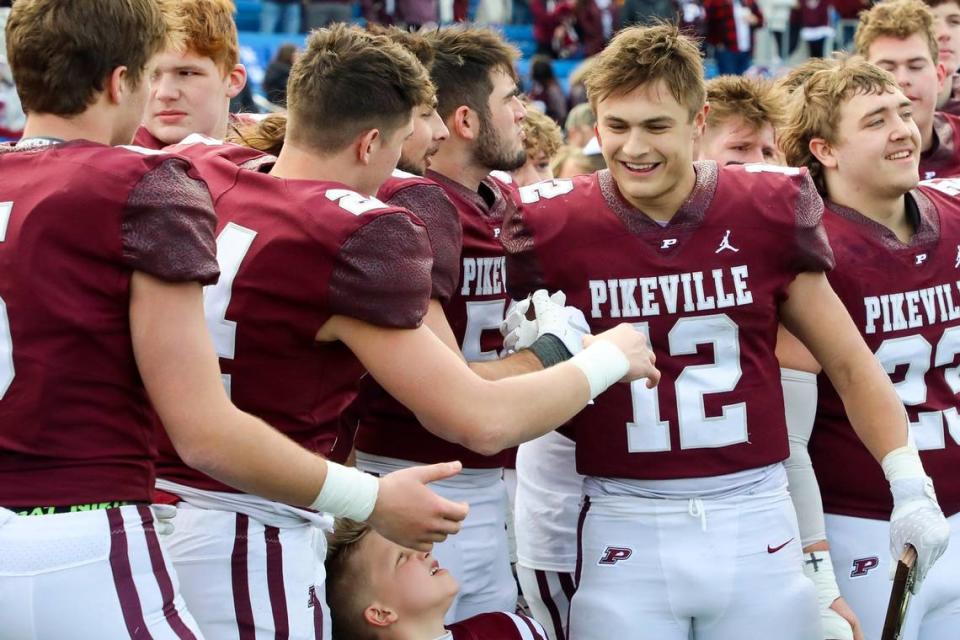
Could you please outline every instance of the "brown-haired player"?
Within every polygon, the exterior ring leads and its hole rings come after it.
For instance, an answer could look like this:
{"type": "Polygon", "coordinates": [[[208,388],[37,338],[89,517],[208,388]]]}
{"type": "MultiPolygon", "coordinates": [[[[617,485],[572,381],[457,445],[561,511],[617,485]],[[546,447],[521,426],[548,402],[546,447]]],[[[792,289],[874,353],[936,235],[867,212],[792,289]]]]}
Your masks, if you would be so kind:
{"type": "MultiPolygon", "coordinates": [[[[960,506],[960,488],[955,471],[960,458],[960,443],[951,428],[956,410],[954,334],[960,330],[958,315],[930,303],[941,296],[953,301],[960,242],[955,182],[949,179],[916,186],[920,136],[912,115],[913,107],[889,74],[856,58],[814,75],[799,90],[781,140],[789,162],[808,167],[816,177],[826,205],[824,222],[837,262],[827,277],[882,367],[893,379],[910,421],[912,446],[937,485],[939,500],[953,527],[950,547],[924,579],[911,604],[902,638],[939,640],[954,636],[960,616],[960,588],[955,579],[960,559],[957,537],[960,506]]],[[[855,438],[842,403],[830,381],[821,379],[810,395],[809,462],[816,471],[825,519],[819,517],[819,499],[811,502],[819,539],[829,541],[830,555],[819,559],[833,562],[841,591],[860,619],[866,639],[880,638],[890,588],[889,571],[894,561],[883,552],[908,490],[920,501],[933,488],[928,478],[898,480],[892,503],[883,491],[884,479],[865,448],[855,438]]],[[[793,343],[779,349],[786,364],[793,357],[801,369],[818,373],[819,365],[793,343]]]]}
{"type": "Polygon", "coordinates": [[[960,115],[960,77],[957,72],[960,68],[960,4],[955,0],[924,0],[934,16],[934,26],[938,44],[939,62],[944,65],[947,74],[944,84],[937,101],[937,110],[956,115],[960,115]]]}
{"type": "Polygon", "coordinates": [[[551,166],[553,158],[563,144],[563,134],[558,124],[543,113],[534,109],[528,108],[523,123],[523,141],[526,152],[526,161],[523,166],[508,174],[504,172],[495,172],[496,176],[514,184],[519,188],[540,181],[553,178],[551,166]]]}
{"type": "MultiPolygon", "coordinates": [[[[507,446],[541,434],[575,414],[602,385],[598,374],[611,385],[623,366],[656,377],[641,337],[627,325],[584,350],[585,356],[534,376],[501,383],[481,380],[422,323],[431,297],[433,253],[426,225],[408,211],[371,197],[394,169],[405,140],[412,134],[415,109],[433,94],[425,70],[410,52],[385,37],[342,25],[315,31],[290,74],[286,136],[276,159],[198,136],[174,147],[194,160],[214,195],[218,218],[218,257],[225,277],[205,292],[206,320],[221,359],[221,371],[234,402],[270,419],[288,437],[342,463],[352,446],[352,434],[340,431],[341,413],[355,397],[358,383],[366,370],[440,434],[480,449],[507,446]]],[[[230,490],[210,478],[190,471],[167,444],[162,444],[157,487],[182,501],[177,528],[168,541],[188,602],[204,603],[197,618],[208,637],[234,637],[259,631],[295,637],[329,636],[322,567],[311,539],[324,516],[230,490]]],[[[411,523],[370,522],[386,537],[422,551],[456,531],[468,506],[425,496],[423,487],[413,487],[400,497],[409,500],[409,517],[430,531],[408,533],[411,523]]],[[[397,471],[380,479],[329,461],[329,478],[351,498],[338,503],[364,520],[397,477],[445,482],[460,469],[456,462],[397,471]]]]}
{"type": "Polygon", "coordinates": [[[151,81],[150,98],[143,116],[142,127],[136,132],[135,144],[154,149],[178,143],[190,134],[196,133],[218,139],[224,139],[228,128],[230,99],[239,94],[247,80],[245,67],[239,63],[239,46],[237,30],[234,20],[235,6],[233,0],[178,0],[169,4],[183,25],[183,39],[174,47],[168,47],[156,56],[151,81]]]}
{"type": "Polygon", "coordinates": [[[708,110],[703,136],[699,144],[699,159],[716,161],[719,165],[757,163],[780,164],[780,155],[776,142],[776,130],[783,118],[784,104],[780,94],[769,80],[739,76],[722,76],[711,79],[706,85],[708,110]]]}
{"type": "Polygon", "coordinates": [[[546,636],[541,625],[529,617],[509,611],[481,613],[448,626],[444,626],[444,618],[459,589],[457,579],[428,552],[418,552],[390,542],[362,523],[339,519],[330,538],[326,566],[331,593],[331,607],[334,636],[340,640],[545,640],[546,636]]]}
{"type": "Polygon", "coordinates": [[[921,133],[922,147],[919,170],[920,180],[960,175],[960,118],[941,112],[935,112],[938,96],[943,88],[947,72],[942,63],[938,62],[938,46],[933,14],[921,0],[889,0],[877,4],[861,14],[855,38],[856,51],[870,62],[892,73],[903,91],[913,104],[914,119],[921,133]]]}
{"type": "Polygon", "coordinates": [[[111,147],[131,141],[148,95],[149,58],[169,44],[176,19],[151,0],[62,2],[58,0],[19,0],[6,26],[8,53],[29,118],[23,141],[0,149],[0,448],[0,621],[5,635],[18,638],[201,637],[197,624],[184,607],[151,511],[157,417],[185,462],[211,478],[275,500],[345,515],[364,510],[374,524],[409,545],[433,540],[444,527],[454,531],[463,508],[434,498],[417,472],[385,479],[358,499],[355,487],[336,482],[334,467],[232,405],[224,389],[204,319],[201,286],[218,282],[211,197],[189,162],[178,156],[111,147]]]}
{"type": "Polygon", "coordinates": [[[909,513],[895,513],[890,545],[897,555],[906,543],[920,546],[925,570],[944,548],[943,519],[935,500],[901,489],[900,478],[922,475],[920,463],[907,447],[907,429],[899,399],[824,276],[834,261],[821,224],[822,203],[806,170],[755,165],[720,167],[714,162],[692,162],[693,146],[706,117],[702,64],[697,45],[672,26],[624,29],[604,50],[586,86],[598,117],[598,136],[609,170],[567,181],[544,182],[520,191],[524,206],[504,226],[508,287],[515,298],[540,287],[560,288],[597,330],[627,319],[648,333],[664,377],[656,390],[614,389],[574,418],[578,471],[586,475],[580,533],[579,582],[570,607],[570,637],[621,637],[676,640],[744,637],[817,638],[821,630],[813,584],[803,576],[799,532],[783,466],[789,446],[775,345],[780,321],[819,357],[874,458],[891,468],[894,492],[909,513]]]}

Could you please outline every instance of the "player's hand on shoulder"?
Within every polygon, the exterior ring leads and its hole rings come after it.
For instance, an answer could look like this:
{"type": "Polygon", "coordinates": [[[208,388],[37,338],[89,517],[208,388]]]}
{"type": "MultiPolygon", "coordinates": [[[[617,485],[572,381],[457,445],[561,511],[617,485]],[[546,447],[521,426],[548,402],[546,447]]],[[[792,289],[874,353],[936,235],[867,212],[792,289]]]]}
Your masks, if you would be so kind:
{"type": "Polygon", "coordinates": [[[517,303],[501,324],[501,332],[504,337],[504,347],[512,352],[529,347],[538,339],[546,335],[553,335],[562,342],[572,356],[582,350],[582,341],[584,336],[591,332],[581,309],[566,305],[566,296],[561,290],[550,294],[544,289],[540,289],[527,298],[517,303]],[[529,318],[531,306],[534,311],[534,319],[529,318]]]}
{"type": "Polygon", "coordinates": [[[652,388],[657,385],[660,379],[660,372],[656,367],[656,357],[645,334],[639,331],[629,323],[621,323],[615,327],[595,336],[588,335],[583,338],[583,346],[588,347],[596,341],[608,341],[614,344],[626,357],[629,362],[629,369],[621,382],[631,382],[645,377],[647,387],[652,388]]]}
{"type": "Polygon", "coordinates": [[[429,551],[434,543],[441,542],[449,535],[457,534],[468,511],[468,505],[448,500],[434,493],[426,484],[455,476],[463,467],[458,461],[424,466],[418,466],[399,470],[381,477],[376,505],[368,521],[380,534],[402,546],[421,551],[429,551]]]}

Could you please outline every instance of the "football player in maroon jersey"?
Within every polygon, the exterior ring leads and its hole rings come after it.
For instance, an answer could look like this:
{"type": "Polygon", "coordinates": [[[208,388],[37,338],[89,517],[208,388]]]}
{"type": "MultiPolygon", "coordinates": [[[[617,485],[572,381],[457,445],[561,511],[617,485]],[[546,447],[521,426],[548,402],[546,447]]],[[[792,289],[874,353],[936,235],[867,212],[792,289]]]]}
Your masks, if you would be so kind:
{"type": "MultiPolygon", "coordinates": [[[[483,451],[495,451],[541,434],[575,414],[596,393],[621,377],[621,368],[656,377],[644,339],[627,325],[600,337],[569,363],[510,383],[488,383],[476,376],[421,322],[431,296],[433,251],[423,223],[407,211],[371,198],[396,164],[405,139],[412,134],[415,108],[433,98],[427,72],[411,53],[384,37],[343,25],[313,32],[305,52],[291,70],[286,138],[276,159],[198,136],[172,148],[194,160],[215,198],[218,220],[218,257],[224,277],[205,291],[206,320],[221,360],[223,379],[237,405],[266,418],[286,435],[324,455],[343,462],[352,445],[352,433],[338,433],[341,412],[351,401],[366,369],[439,433],[483,451]]],[[[328,633],[322,567],[316,564],[310,526],[323,526],[324,516],[236,492],[186,467],[168,444],[162,445],[157,487],[183,501],[177,529],[167,540],[188,604],[196,603],[197,618],[207,637],[229,637],[258,630],[302,637],[328,633]]],[[[364,520],[377,484],[375,477],[329,462],[330,474],[355,496],[350,507],[364,520]]],[[[413,540],[422,550],[445,537],[442,527],[430,539],[413,540]]]]}
{"type": "Polygon", "coordinates": [[[938,44],[933,25],[934,17],[928,7],[919,0],[893,0],[879,3],[861,15],[855,38],[857,52],[870,62],[892,73],[906,96],[912,101],[914,119],[921,133],[922,147],[919,169],[920,180],[960,175],[960,118],[943,112],[935,112],[938,95],[944,86],[946,74],[943,64],[938,61],[938,44]]]}
{"type": "MultiPolygon", "coordinates": [[[[514,204],[512,188],[489,175],[492,170],[510,171],[519,168],[526,160],[521,131],[525,110],[520,100],[514,64],[520,53],[491,30],[458,27],[427,34],[435,56],[429,72],[437,90],[438,110],[449,131],[449,138],[441,143],[425,176],[443,189],[408,189],[404,205],[428,222],[449,220],[450,202],[462,228],[462,242],[434,243],[435,262],[442,256],[449,268],[442,272],[435,268],[435,289],[425,323],[480,374],[493,379],[543,368],[541,357],[549,363],[558,362],[577,349],[549,336],[535,347],[501,360],[502,339],[498,331],[508,304],[503,275],[504,253],[498,238],[503,217],[514,204]],[[445,256],[453,249],[453,261],[448,263],[445,256]]],[[[433,460],[460,459],[468,471],[438,488],[446,497],[471,504],[471,513],[458,540],[436,547],[434,554],[457,578],[462,587],[448,615],[449,623],[484,611],[509,609],[516,600],[516,587],[510,568],[506,532],[507,498],[501,474],[506,454],[493,450],[480,454],[428,432],[414,415],[375,387],[362,393],[356,446],[358,467],[379,473],[433,460]]]]}
{"type": "Polygon", "coordinates": [[[181,0],[173,4],[183,31],[182,41],[160,52],[153,61],[150,95],[141,126],[136,133],[134,144],[154,149],[177,143],[193,132],[218,139],[224,139],[228,129],[230,99],[239,94],[247,81],[246,69],[239,61],[239,41],[233,16],[236,10],[233,0],[181,0]]]}
{"type": "Polygon", "coordinates": [[[331,605],[334,636],[342,639],[374,638],[381,640],[546,640],[545,632],[538,622],[521,614],[514,614],[511,610],[482,613],[445,627],[444,618],[453,602],[459,587],[457,580],[431,553],[414,551],[388,541],[363,523],[340,519],[336,524],[326,562],[332,596],[331,605]]]}
{"type": "Polygon", "coordinates": [[[783,116],[783,107],[781,95],[769,80],[739,76],[721,76],[706,82],[707,102],[709,106],[703,137],[699,144],[699,159],[716,161],[719,165],[755,163],[781,164],[779,151],[776,144],[776,129],[783,116]]]}
{"type": "MultiPolygon", "coordinates": [[[[955,579],[960,556],[956,537],[960,496],[955,467],[960,458],[960,443],[953,427],[959,388],[953,372],[957,356],[952,337],[960,325],[960,309],[953,304],[960,240],[953,180],[918,186],[913,167],[918,161],[920,139],[911,104],[887,73],[855,59],[813,76],[798,93],[790,121],[781,138],[789,161],[809,168],[826,200],[824,222],[837,262],[828,278],[865,340],[892,379],[910,420],[910,430],[923,464],[939,487],[939,500],[954,527],[951,546],[927,576],[910,609],[903,638],[951,638],[960,620],[960,590],[955,579]]],[[[817,407],[809,447],[822,496],[827,525],[818,521],[819,537],[829,541],[831,559],[843,594],[860,617],[867,638],[879,638],[890,588],[888,568],[896,562],[883,553],[906,489],[903,480],[894,491],[895,503],[883,491],[884,480],[865,447],[857,440],[833,383],[821,375],[811,401],[817,407]]],[[[792,367],[819,372],[804,362],[810,357],[796,343],[779,348],[786,364],[792,355],[801,359],[792,367]]],[[[923,478],[910,481],[933,493],[923,478]]]]}
{"type": "Polygon", "coordinates": [[[822,203],[806,170],[752,165],[719,168],[714,162],[691,163],[693,142],[701,132],[706,113],[702,65],[697,46],[671,26],[624,29],[600,55],[586,86],[598,116],[598,136],[609,170],[567,181],[544,182],[521,190],[523,206],[503,227],[508,256],[508,286],[515,299],[541,287],[561,288],[597,330],[628,318],[649,335],[664,376],[657,390],[614,389],[571,421],[576,433],[578,471],[587,475],[580,531],[579,583],[571,604],[571,636],[675,639],[749,637],[812,638],[820,633],[814,587],[801,571],[801,544],[783,466],[788,444],[775,342],[781,320],[821,361],[843,399],[859,436],[888,472],[900,511],[891,532],[891,548],[918,545],[927,569],[946,546],[946,525],[935,499],[902,487],[924,475],[918,458],[909,447],[901,403],[824,276],[834,261],[821,224],[822,203]],[[639,629],[634,615],[645,612],[639,629]]]}
{"type": "MultiPolygon", "coordinates": [[[[224,392],[203,318],[201,285],[216,282],[219,271],[214,255],[214,215],[208,192],[188,161],[172,155],[111,147],[131,141],[148,96],[148,59],[168,44],[173,17],[152,0],[64,2],[25,0],[17,3],[6,26],[8,49],[21,96],[30,113],[23,141],[0,151],[0,491],[0,624],[10,637],[116,637],[150,632],[154,637],[196,637],[197,625],[184,608],[157,536],[149,502],[153,494],[155,409],[183,460],[218,480],[284,502],[344,513],[356,512],[355,489],[333,481],[327,463],[233,406],[224,392]]],[[[413,546],[454,530],[465,509],[437,498],[423,484],[456,467],[424,475],[421,470],[380,480],[370,520],[413,546]]]]}

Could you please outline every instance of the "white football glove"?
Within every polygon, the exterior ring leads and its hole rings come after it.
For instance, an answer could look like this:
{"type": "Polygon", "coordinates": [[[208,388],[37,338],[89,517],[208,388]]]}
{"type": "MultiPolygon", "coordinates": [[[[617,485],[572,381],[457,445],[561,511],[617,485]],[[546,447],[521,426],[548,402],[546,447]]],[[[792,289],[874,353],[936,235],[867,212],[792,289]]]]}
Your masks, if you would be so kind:
{"type": "Polygon", "coordinates": [[[887,454],[881,463],[885,474],[890,484],[894,505],[890,520],[890,550],[893,557],[892,569],[894,569],[906,545],[912,545],[916,549],[917,555],[913,593],[918,592],[921,584],[930,568],[945,551],[949,541],[950,529],[937,500],[932,481],[924,472],[917,449],[911,443],[887,454]]]}
{"type": "Polygon", "coordinates": [[[590,329],[582,312],[578,308],[565,306],[566,301],[565,294],[559,290],[550,296],[544,288],[536,291],[527,300],[519,301],[501,324],[501,332],[504,336],[504,347],[514,351],[528,347],[541,336],[549,334],[561,340],[572,356],[578,353],[583,349],[582,341],[584,336],[590,333],[590,329]],[[531,304],[534,308],[536,318],[532,320],[527,319],[526,315],[531,304]]]}
{"type": "Polygon", "coordinates": [[[803,567],[804,573],[814,584],[816,588],[824,640],[853,640],[853,630],[849,622],[837,613],[831,606],[841,595],[834,574],[829,551],[815,551],[805,554],[805,561],[803,567]]]}
{"type": "Polygon", "coordinates": [[[175,529],[173,521],[177,513],[177,507],[173,505],[163,504],[152,504],[151,506],[154,516],[154,528],[157,534],[161,536],[171,535],[175,529]]]}

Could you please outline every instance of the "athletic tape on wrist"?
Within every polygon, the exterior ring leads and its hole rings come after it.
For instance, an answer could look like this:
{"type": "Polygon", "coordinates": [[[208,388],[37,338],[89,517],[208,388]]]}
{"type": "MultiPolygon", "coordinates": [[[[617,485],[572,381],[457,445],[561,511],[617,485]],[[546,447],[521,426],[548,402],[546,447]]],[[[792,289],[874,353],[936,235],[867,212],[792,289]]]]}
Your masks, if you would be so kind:
{"type": "Polygon", "coordinates": [[[614,344],[606,340],[597,340],[587,348],[571,358],[570,362],[577,366],[587,378],[590,389],[591,399],[595,398],[612,385],[620,380],[628,373],[630,364],[625,354],[614,344]]]}
{"type": "Polygon", "coordinates": [[[815,584],[818,599],[821,609],[827,608],[841,595],[838,587],[833,568],[829,551],[813,551],[805,554],[803,569],[805,575],[815,584]]]}
{"type": "Polygon", "coordinates": [[[315,510],[364,522],[372,513],[377,500],[379,488],[379,479],[356,469],[337,464],[328,460],[326,478],[322,488],[310,507],[315,510]]]}
{"type": "Polygon", "coordinates": [[[909,444],[892,451],[885,456],[881,462],[882,469],[889,484],[895,481],[916,478],[925,478],[926,474],[919,456],[919,452],[915,446],[909,444]]]}

